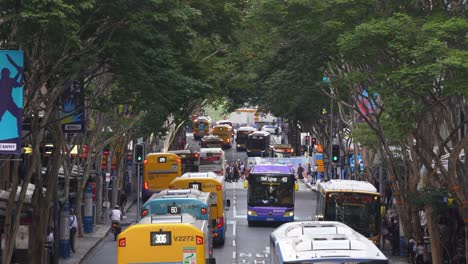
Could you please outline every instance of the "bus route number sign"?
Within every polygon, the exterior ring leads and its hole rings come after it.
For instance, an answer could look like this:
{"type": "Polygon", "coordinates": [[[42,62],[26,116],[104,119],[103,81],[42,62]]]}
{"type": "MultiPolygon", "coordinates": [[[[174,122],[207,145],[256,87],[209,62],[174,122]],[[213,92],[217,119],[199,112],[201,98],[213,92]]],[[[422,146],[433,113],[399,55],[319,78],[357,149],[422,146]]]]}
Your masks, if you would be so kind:
{"type": "Polygon", "coordinates": [[[202,191],[202,184],[199,182],[191,182],[190,184],[189,182],[189,187],[190,189],[194,189],[197,190],[202,191]]]}
{"type": "Polygon", "coordinates": [[[167,162],[167,158],[163,156],[164,157],[159,157],[158,159],[158,163],[166,163],[167,162]]]}
{"type": "Polygon", "coordinates": [[[173,214],[173,215],[177,214],[181,214],[181,208],[178,206],[168,206],[167,212],[169,213],[167,214],[173,214]]]}
{"type": "Polygon", "coordinates": [[[258,182],[276,183],[287,183],[288,181],[288,177],[275,177],[265,176],[261,176],[257,178],[258,182]]]}
{"type": "Polygon", "coordinates": [[[171,232],[169,231],[160,231],[156,232],[150,232],[150,240],[151,246],[170,245],[171,245],[171,232]]]}

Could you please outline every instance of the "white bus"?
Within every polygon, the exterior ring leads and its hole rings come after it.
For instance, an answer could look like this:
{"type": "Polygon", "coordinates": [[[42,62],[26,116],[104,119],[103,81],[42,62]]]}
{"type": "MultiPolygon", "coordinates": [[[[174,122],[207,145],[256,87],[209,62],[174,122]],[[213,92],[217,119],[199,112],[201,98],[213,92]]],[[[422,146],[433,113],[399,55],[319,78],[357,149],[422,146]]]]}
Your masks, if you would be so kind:
{"type": "Polygon", "coordinates": [[[225,156],[224,151],[220,148],[201,148],[200,151],[199,172],[213,172],[220,176],[224,176],[225,170],[225,156]]]}
{"type": "Polygon", "coordinates": [[[316,220],[333,221],[339,221],[349,226],[371,240],[378,246],[380,238],[381,215],[380,202],[381,196],[373,185],[366,181],[344,180],[330,180],[318,184],[318,198],[316,210],[316,220]]]}
{"type": "Polygon", "coordinates": [[[371,264],[389,264],[388,259],[371,241],[343,223],[332,221],[307,221],[303,222],[291,222],[282,225],[272,232],[270,239],[270,264],[303,263],[325,263],[356,264],[360,263],[371,264]]]}

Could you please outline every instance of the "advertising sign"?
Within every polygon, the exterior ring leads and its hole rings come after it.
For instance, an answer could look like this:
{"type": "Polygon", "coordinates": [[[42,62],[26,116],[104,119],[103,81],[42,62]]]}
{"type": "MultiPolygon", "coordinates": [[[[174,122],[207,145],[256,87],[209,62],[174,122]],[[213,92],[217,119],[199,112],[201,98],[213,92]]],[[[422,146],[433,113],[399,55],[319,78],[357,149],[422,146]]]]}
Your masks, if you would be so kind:
{"type": "Polygon", "coordinates": [[[0,50],[0,126],[0,154],[21,154],[22,146],[21,141],[22,133],[23,97],[24,75],[23,64],[24,66],[24,56],[22,51],[18,51],[0,50]]]}
{"type": "Polygon", "coordinates": [[[62,98],[63,101],[61,115],[61,122],[64,133],[70,133],[83,132],[85,128],[85,120],[84,97],[84,92],[83,83],[80,81],[72,81],[69,86],[62,98]]]}

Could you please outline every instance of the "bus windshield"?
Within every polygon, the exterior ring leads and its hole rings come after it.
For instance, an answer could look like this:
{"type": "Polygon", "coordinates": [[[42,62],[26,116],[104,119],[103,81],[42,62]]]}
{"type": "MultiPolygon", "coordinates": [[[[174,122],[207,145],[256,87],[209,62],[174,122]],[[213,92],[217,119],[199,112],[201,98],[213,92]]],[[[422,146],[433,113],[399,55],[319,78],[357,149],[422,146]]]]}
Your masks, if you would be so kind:
{"type": "Polygon", "coordinates": [[[338,221],[346,224],[358,232],[367,237],[371,237],[379,234],[379,220],[374,216],[379,215],[379,197],[375,195],[363,193],[354,193],[344,192],[340,193],[336,192],[337,193],[329,193],[327,199],[326,206],[325,219],[332,221],[338,221]]]}
{"type": "Polygon", "coordinates": [[[284,176],[279,176],[255,175],[251,174],[249,177],[248,200],[248,204],[251,206],[263,206],[274,207],[279,206],[292,207],[294,199],[294,181],[292,177],[284,176]],[[273,181],[274,178],[277,181],[273,181]]]}

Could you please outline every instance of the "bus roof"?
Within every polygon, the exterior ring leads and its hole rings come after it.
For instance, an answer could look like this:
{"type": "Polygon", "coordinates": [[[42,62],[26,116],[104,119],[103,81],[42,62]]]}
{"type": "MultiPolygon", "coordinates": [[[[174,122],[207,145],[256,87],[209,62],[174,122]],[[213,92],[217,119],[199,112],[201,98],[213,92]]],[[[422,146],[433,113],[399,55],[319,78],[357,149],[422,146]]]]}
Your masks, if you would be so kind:
{"type": "Polygon", "coordinates": [[[154,157],[161,156],[165,156],[163,155],[170,156],[175,156],[173,155],[178,156],[174,153],[164,152],[154,152],[152,153],[148,153],[146,157],[151,157],[156,156],[154,157]]]}
{"type": "Polygon", "coordinates": [[[168,223],[182,223],[195,224],[195,223],[197,219],[193,216],[189,214],[183,213],[179,215],[169,215],[171,214],[163,215],[151,215],[143,217],[138,223],[139,224],[147,224],[168,223]]]}
{"type": "Polygon", "coordinates": [[[289,144],[272,144],[271,147],[277,149],[283,148],[281,149],[287,148],[291,148],[293,147],[289,144]]]}
{"type": "Polygon", "coordinates": [[[249,138],[251,136],[269,136],[270,134],[269,132],[265,131],[254,131],[256,132],[251,132],[253,133],[249,134],[249,138]]]}
{"type": "Polygon", "coordinates": [[[189,154],[191,153],[190,149],[185,149],[183,150],[169,150],[168,153],[181,154],[189,154]]]}
{"type": "Polygon", "coordinates": [[[386,261],[387,259],[383,253],[368,239],[341,222],[329,221],[306,221],[304,222],[292,222],[284,224],[272,232],[271,239],[277,249],[277,251],[285,263],[289,262],[293,263],[310,261],[314,263],[324,262],[331,263],[336,261],[340,263],[349,261],[354,262],[375,260],[386,261]]]}
{"type": "Polygon", "coordinates": [[[353,191],[370,192],[377,193],[377,189],[370,183],[366,181],[346,180],[331,180],[324,182],[320,182],[318,186],[318,190],[321,192],[338,191],[353,191]]]}
{"type": "Polygon", "coordinates": [[[200,151],[200,153],[223,153],[224,151],[220,148],[201,148],[200,151]]]}
{"type": "Polygon", "coordinates": [[[184,174],[179,178],[215,178],[215,179],[217,178],[217,174],[213,172],[189,172],[184,174]]]}
{"type": "Polygon", "coordinates": [[[180,195],[188,196],[190,195],[194,197],[197,197],[203,194],[201,191],[193,189],[174,189],[176,190],[170,189],[166,189],[164,190],[163,190],[158,193],[153,194],[149,199],[155,199],[167,196],[182,196],[180,195]]]}
{"type": "Polygon", "coordinates": [[[257,130],[253,127],[241,127],[236,130],[238,131],[245,131],[252,132],[257,130]]]}
{"type": "Polygon", "coordinates": [[[287,174],[292,174],[292,170],[289,166],[278,164],[261,164],[259,165],[254,165],[250,173],[252,174],[259,173],[266,173],[287,174]]]}

